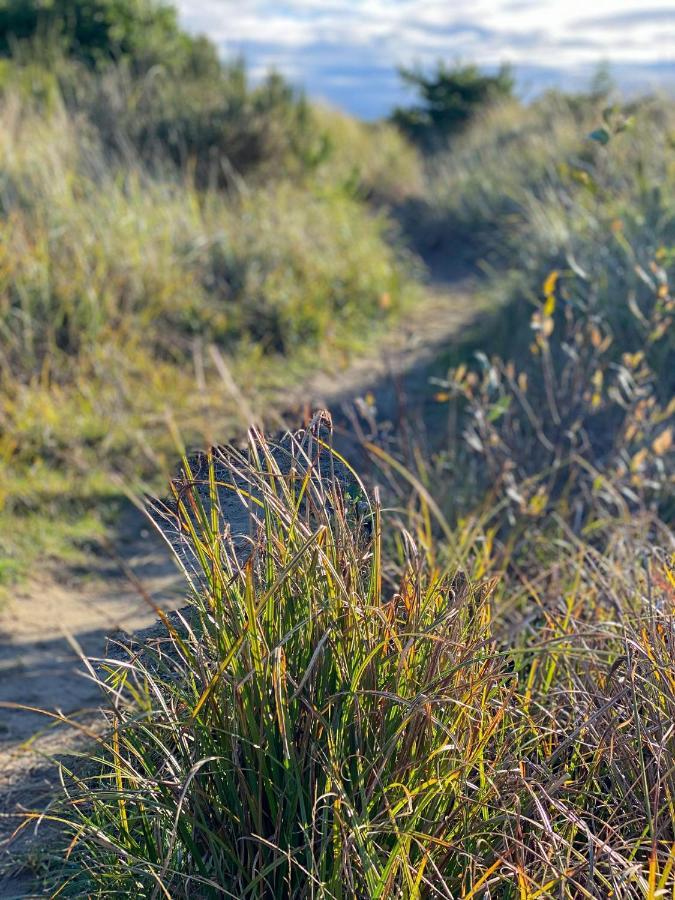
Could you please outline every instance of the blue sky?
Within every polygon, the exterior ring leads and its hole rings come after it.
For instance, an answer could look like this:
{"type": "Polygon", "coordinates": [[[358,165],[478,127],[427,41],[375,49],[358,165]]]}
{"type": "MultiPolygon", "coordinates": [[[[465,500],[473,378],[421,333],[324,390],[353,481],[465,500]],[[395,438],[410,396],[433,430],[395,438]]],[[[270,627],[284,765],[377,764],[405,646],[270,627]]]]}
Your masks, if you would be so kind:
{"type": "Polygon", "coordinates": [[[514,66],[520,91],[527,96],[553,84],[571,88],[585,84],[599,60],[609,61],[616,80],[630,91],[662,86],[675,90],[675,0],[483,0],[286,0],[177,0],[182,20],[188,29],[209,35],[226,55],[243,54],[256,79],[272,66],[313,95],[368,119],[383,115],[404,97],[396,72],[399,65],[430,65],[436,60],[476,62],[488,69],[506,61],[514,66]]]}

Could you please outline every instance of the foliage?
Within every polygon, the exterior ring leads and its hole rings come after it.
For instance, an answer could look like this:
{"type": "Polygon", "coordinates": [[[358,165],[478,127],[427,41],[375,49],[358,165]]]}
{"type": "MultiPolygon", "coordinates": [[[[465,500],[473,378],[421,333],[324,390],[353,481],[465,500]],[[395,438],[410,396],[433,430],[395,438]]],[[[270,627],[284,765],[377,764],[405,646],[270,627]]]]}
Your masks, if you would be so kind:
{"type": "Polygon", "coordinates": [[[194,38],[180,29],[174,7],[151,0],[89,0],[17,3],[7,0],[0,7],[0,70],[0,92],[11,99],[19,93],[23,105],[47,115],[64,103],[69,113],[97,132],[107,155],[118,165],[134,167],[139,161],[159,175],[177,167],[201,189],[239,186],[242,178],[257,183],[283,175],[299,180],[318,174],[387,204],[420,187],[420,165],[414,150],[391,125],[366,126],[334,111],[316,108],[274,71],[255,85],[250,84],[243,60],[220,61],[215,47],[207,38],[194,38]]]}
{"type": "Polygon", "coordinates": [[[675,308],[665,268],[655,261],[652,268],[654,298],[638,319],[642,333],[634,344],[627,344],[613,327],[613,316],[594,306],[589,297],[588,284],[571,273],[552,272],[543,286],[542,297],[533,312],[531,322],[533,340],[526,354],[513,362],[480,353],[477,372],[463,364],[452,370],[439,399],[457,402],[461,410],[459,419],[467,451],[460,466],[464,491],[472,480],[479,493],[487,489],[505,502],[511,521],[524,516],[530,530],[554,511],[574,523],[577,530],[600,519],[628,520],[635,508],[655,507],[668,519],[673,513],[673,478],[675,402],[663,385],[669,381],[669,369],[653,371],[648,360],[672,359],[672,352],[659,347],[666,339],[675,308]],[[616,344],[624,351],[617,360],[616,344]]]}
{"type": "Polygon", "coordinates": [[[242,177],[260,182],[283,172],[286,176],[300,178],[313,171],[323,158],[323,140],[310,107],[300,95],[277,75],[271,74],[255,87],[250,85],[243,62],[234,62],[220,67],[214,76],[175,79],[169,72],[158,70],[140,80],[122,67],[113,68],[101,75],[80,77],[70,66],[64,69],[60,82],[66,104],[74,115],[83,114],[99,134],[106,151],[125,165],[133,165],[139,160],[157,172],[178,167],[200,188],[236,186],[242,177]]]}
{"type": "MultiPolygon", "coordinates": [[[[188,605],[140,645],[124,644],[89,670],[109,702],[106,732],[91,732],[76,762],[60,760],[63,790],[47,811],[63,846],[44,850],[45,891],[63,896],[358,898],[611,896],[651,900],[675,891],[673,839],[675,573],[672,565],[673,461],[673,224],[672,105],[658,100],[602,110],[606,89],[587,97],[549,96],[527,108],[495,100],[475,70],[441,71],[424,84],[448,114],[442,129],[472,119],[447,154],[434,147],[427,203],[444,251],[469,232],[474,258],[489,255],[494,266],[485,283],[498,312],[479,326],[480,341],[435,389],[451,421],[449,449],[431,460],[415,458],[418,476],[375,446],[391,495],[385,505],[358,480],[318,426],[274,446],[253,430],[247,453],[223,447],[184,461],[162,512],[187,579],[188,605]],[[467,89],[454,100],[446,93],[453,77],[467,89]]],[[[362,203],[363,196],[398,205],[418,189],[418,158],[391,128],[361,126],[325,110],[314,111],[276,78],[251,89],[241,68],[224,67],[211,93],[201,78],[140,77],[125,61],[93,76],[81,60],[49,74],[35,61],[12,61],[3,69],[0,144],[0,539],[12,578],[27,559],[101,530],[100,510],[117,498],[116,474],[157,479],[170,456],[163,413],[189,440],[212,444],[249,413],[256,388],[290,384],[295,373],[324,354],[340,358],[414,292],[391,221],[362,203]],[[255,158],[244,181],[237,158],[255,158]]],[[[25,815],[21,828],[46,820],[42,811],[25,815]]]]}
{"type": "Polygon", "coordinates": [[[115,61],[126,61],[136,73],[141,74],[160,64],[176,75],[211,77],[217,73],[219,65],[216,49],[207,39],[191,37],[179,27],[176,10],[160,0],[24,0],[2,0],[0,7],[0,55],[25,52],[25,43],[32,45],[28,52],[34,54],[40,41],[44,45],[56,44],[64,54],[92,67],[108,66],[115,61]]]}
{"type": "Polygon", "coordinates": [[[278,449],[253,434],[249,454],[216,450],[205,466],[184,459],[182,478],[174,483],[174,524],[198,569],[186,569],[195,592],[189,606],[141,651],[125,649],[99,667],[97,676],[115,711],[87,769],[61,767],[66,794],[48,815],[64,829],[68,854],[50,870],[64,897],[157,892],[175,897],[369,897],[476,896],[476,891],[565,897],[604,894],[648,897],[673,886],[671,781],[673,768],[672,569],[637,537],[647,521],[615,533],[605,556],[568,531],[552,547],[542,533],[534,558],[515,580],[493,577],[509,560],[477,522],[468,523],[444,549],[430,534],[431,498],[418,483],[406,523],[388,517],[345,472],[326,444],[300,435],[287,463],[278,449]],[[223,531],[229,491],[246,500],[255,521],[251,544],[223,531]]]}
{"type": "Polygon", "coordinates": [[[481,351],[476,366],[468,356],[440,391],[443,400],[455,397],[468,418],[457,426],[468,440],[460,493],[490,485],[506,499],[511,515],[535,517],[557,510],[580,528],[595,516],[628,517],[636,505],[654,503],[666,518],[672,516],[672,451],[675,354],[672,293],[673,169],[662,134],[672,126],[672,105],[646,101],[637,109],[608,109],[597,119],[591,108],[566,110],[550,98],[524,115],[506,108],[492,114],[437,172],[438,208],[445,222],[455,221],[475,230],[476,248],[491,249],[495,267],[487,288],[498,310],[471,349],[481,351]],[[491,165],[499,154],[501,160],[499,180],[490,181],[491,165]]]}
{"type": "Polygon", "coordinates": [[[181,165],[201,187],[229,184],[239,176],[264,171],[267,165],[276,173],[281,166],[296,174],[311,167],[321,141],[306,101],[279,76],[271,73],[259,87],[250,87],[242,61],[221,63],[215,46],[207,38],[195,38],[180,29],[175,8],[152,0],[89,0],[19,3],[11,1],[0,12],[0,52],[7,56],[0,81],[10,93],[20,87],[34,106],[51,108],[62,98],[72,115],[81,115],[98,131],[107,151],[131,166],[139,157],[147,165],[181,165]]]}
{"type": "Polygon", "coordinates": [[[199,441],[220,421],[220,438],[241,422],[236,399],[222,389],[222,364],[215,365],[210,346],[216,343],[235,379],[247,382],[249,395],[272,394],[319,358],[343,364],[351,351],[376,337],[380,324],[414,294],[411,265],[386,214],[372,215],[363,198],[395,204],[405,183],[419,183],[418,157],[392,127],[366,128],[326,110],[316,110],[274,73],[253,87],[242,62],[219,63],[212,46],[181,33],[173,9],[152,3],[96,0],[65,4],[6,4],[3,8],[7,58],[0,60],[0,446],[0,545],[4,572],[23,572],[37,553],[72,556],[72,539],[81,541],[83,521],[98,534],[120,492],[111,476],[162,478],[161,456],[168,447],[163,410],[169,408],[189,437],[199,441]],[[44,484],[38,504],[30,480],[44,484]]]}
{"type": "Polygon", "coordinates": [[[354,192],[376,204],[398,207],[408,198],[421,195],[425,189],[421,156],[410,142],[405,139],[397,128],[387,122],[365,123],[324,105],[316,105],[312,111],[316,129],[321,136],[322,149],[317,148],[317,173],[320,178],[341,184],[350,192],[354,192]]]}
{"type": "Polygon", "coordinates": [[[564,268],[566,255],[583,260],[582,268],[604,265],[613,242],[620,253],[611,222],[621,220],[627,241],[639,254],[645,244],[653,255],[672,223],[672,192],[664,189],[672,181],[671,148],[673,125],[673,104],[666,99],[654,98],[604,109],[589,98],[548,95],[525,108],[512,104],[498,105],[481,116],[467,133],[453,144],[452,152],[438,154],[432,161],[428,195],[438,235],[469,241],[476,254],[485,256],[502,268],[516,260],[543,279],[551,268],[564,268]],[[606,146],[588,136],[603,129],[616,137],[606,146]],[[599,242],[608,247],[599,257],[595,250],[599,242]],[[595,248],[586,253],[586,243],[595,248]]]}
{"type": "Polygon", "coordinates": [[[509,68],[503,65],[494,75],[482,73],[475,65],[458,66],[451,69],[441,62],[432,73],[428,74],[419,69],[404,69],[400,72],[404,82],[420,96],[418,105],[408,108],[397,108],[392,115],[392,121],[415,142],[429,149],[462,132],[477,115],[496,102],[506,100],[512,96],[514,82],[509,68]]]}
{"type": "Polygon", "coordinates": [[[392,224],[384,214],[374,215],[358,198],[328,177],[302,183],[279,179],[273,184],[241,187],[239,193],[202,192],[183,180],[174,168],[150,174],[140,163],[113,166],[96,132],[58,103],[49,115],[34,113],[21,95],[8,94],[2,106],[0,148],[0,538],[3,556],[22,569],[31,553],[65,548],[57,535],[82,537],[77,520],[95,508],[101,516],[120,490],[111,480],[117,471],[132,479],[162,477],[161,456],[171,452],[163,413],[168,407],[190,440],[220,439],[242,423],[236,399],[227,395],[209,346],[216,343],[236,381],[245,382],[250,398],[262,391],[272,393],[321,360],[334,364],[376,337],[387,318],[415,297],[414,267],[397,247],[392,224]]]}
{"type": "Polygon", "coordinates": [[[132,340],[136,333],[149,350],[183,360],[193,336],[218,341],[230,350],[241,340],[257,342],[270,352],[290,352],[301,344],[308,347],[325,340],[338,319],[378,317],[382,293],[397,297],[402,278],[393,253],[382,240],[388,223],[367,214],[355,200],[335,189],[298,190],[286,182],[226,199],[216,193],[202,197],[184,186],[148,180],[141,171],[129,173],[125,184],[105,173],[105,164],[90,144],[85,165],[101,174],[79,177],[76,138],[66,118],[49,126],[60,130],[63,153],[59,158],[55,139],[43,137],[44,123],[32,120],[17,123],[14,135],[7,134],[5,175],[15,196],[8,196],[3,238],[6,254],[1,305],[5,342],[3,373],[30,379],[49,361],[53,379],[59,380],[74,358],[91,353],[106,335],[132,340]],[[36,161],[42,145],[48,158],[36,161]],[[29,152],[23,158],[14,151],[25,148],[29,152]]]}

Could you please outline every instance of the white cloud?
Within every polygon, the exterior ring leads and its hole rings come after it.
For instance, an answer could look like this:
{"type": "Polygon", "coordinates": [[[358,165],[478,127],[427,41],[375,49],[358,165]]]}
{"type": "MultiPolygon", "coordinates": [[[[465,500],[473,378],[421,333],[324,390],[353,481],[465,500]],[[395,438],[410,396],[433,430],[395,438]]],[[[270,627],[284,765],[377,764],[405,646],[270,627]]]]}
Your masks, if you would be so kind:
{"type": "MultiPolygon", "coordinates": [[[[439,59],[474,61],[487,67],[507,60],[518,69],[555,69],[565,74],[609,58],[623,74],[632,66],[664,70],[671,65],[675,83],[675,9],[672,0],[593,0],[523,0],[285,0],[177,0],[182,19],[188,28],[208,34],[227,54],[244,52],[256,72],[273,65],[289,77],[305,81],[310,91],[331,94],[331,77],[337,91],[354,70],[363,73],[370,67],[391,69],[392,76],[397,65],[416,62],[429,63],[439,59]]],[[[369,89],[364,75],[364,92],[369,89]]]]}

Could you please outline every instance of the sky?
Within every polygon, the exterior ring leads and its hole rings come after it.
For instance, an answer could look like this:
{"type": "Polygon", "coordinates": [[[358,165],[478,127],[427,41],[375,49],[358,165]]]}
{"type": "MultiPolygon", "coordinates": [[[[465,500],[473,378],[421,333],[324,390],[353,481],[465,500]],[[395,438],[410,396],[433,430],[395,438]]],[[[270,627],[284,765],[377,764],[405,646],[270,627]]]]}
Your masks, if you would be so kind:
{"type": "Polygon", "coordinates": [[[192,32],[207,34],[226,56],[243,55],[255,79],[273,67],[311,95],[367,119],[386,115],[394,105],[407,99],[396,70],[401,66],[431,66],[437,61],[474,62],[489,70],[506,61],[513,66],[520,94],[527,98],[552,85],[572,89],[586,85],[599,61],[609,62],[613,77],[626,90],[634,92],[659,86],[675,91],[675,0],[445,0],[196,0],[177,0],[182,22],[192,32]]]}

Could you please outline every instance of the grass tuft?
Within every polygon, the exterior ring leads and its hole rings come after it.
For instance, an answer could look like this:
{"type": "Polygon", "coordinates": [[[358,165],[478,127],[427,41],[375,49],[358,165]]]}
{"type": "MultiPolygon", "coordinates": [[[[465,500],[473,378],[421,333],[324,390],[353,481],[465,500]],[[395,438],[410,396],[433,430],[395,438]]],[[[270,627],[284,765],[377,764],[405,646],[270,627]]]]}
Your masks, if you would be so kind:
{"type": "Polygon", "coordinates": [[[122,645],[95,670],[109,707],[109,729],[85,766],[62,772],[66,793],[48,816],[66,830],[67,858],[52,873],[64,896],[281,897],[475,897],[488,890],[500,896],[650,896],[675,884],[672,865],[675,684],[672,661],[674,575],[666,559],[641,547],[637,528],[604,555],[569,532],[557,540],[555,558],[507,579],[478,552],[487,535],[458,535],[445,560],[429,551],[425,494],[415,496],[409,517],[381,508],[323,436],[309,430],[274,445],[254,432],[247,454],[223,448],[184,463],[169,500],[155,510],[186,571],[191,589],[189,605],[143,645],[122,645]]]}

